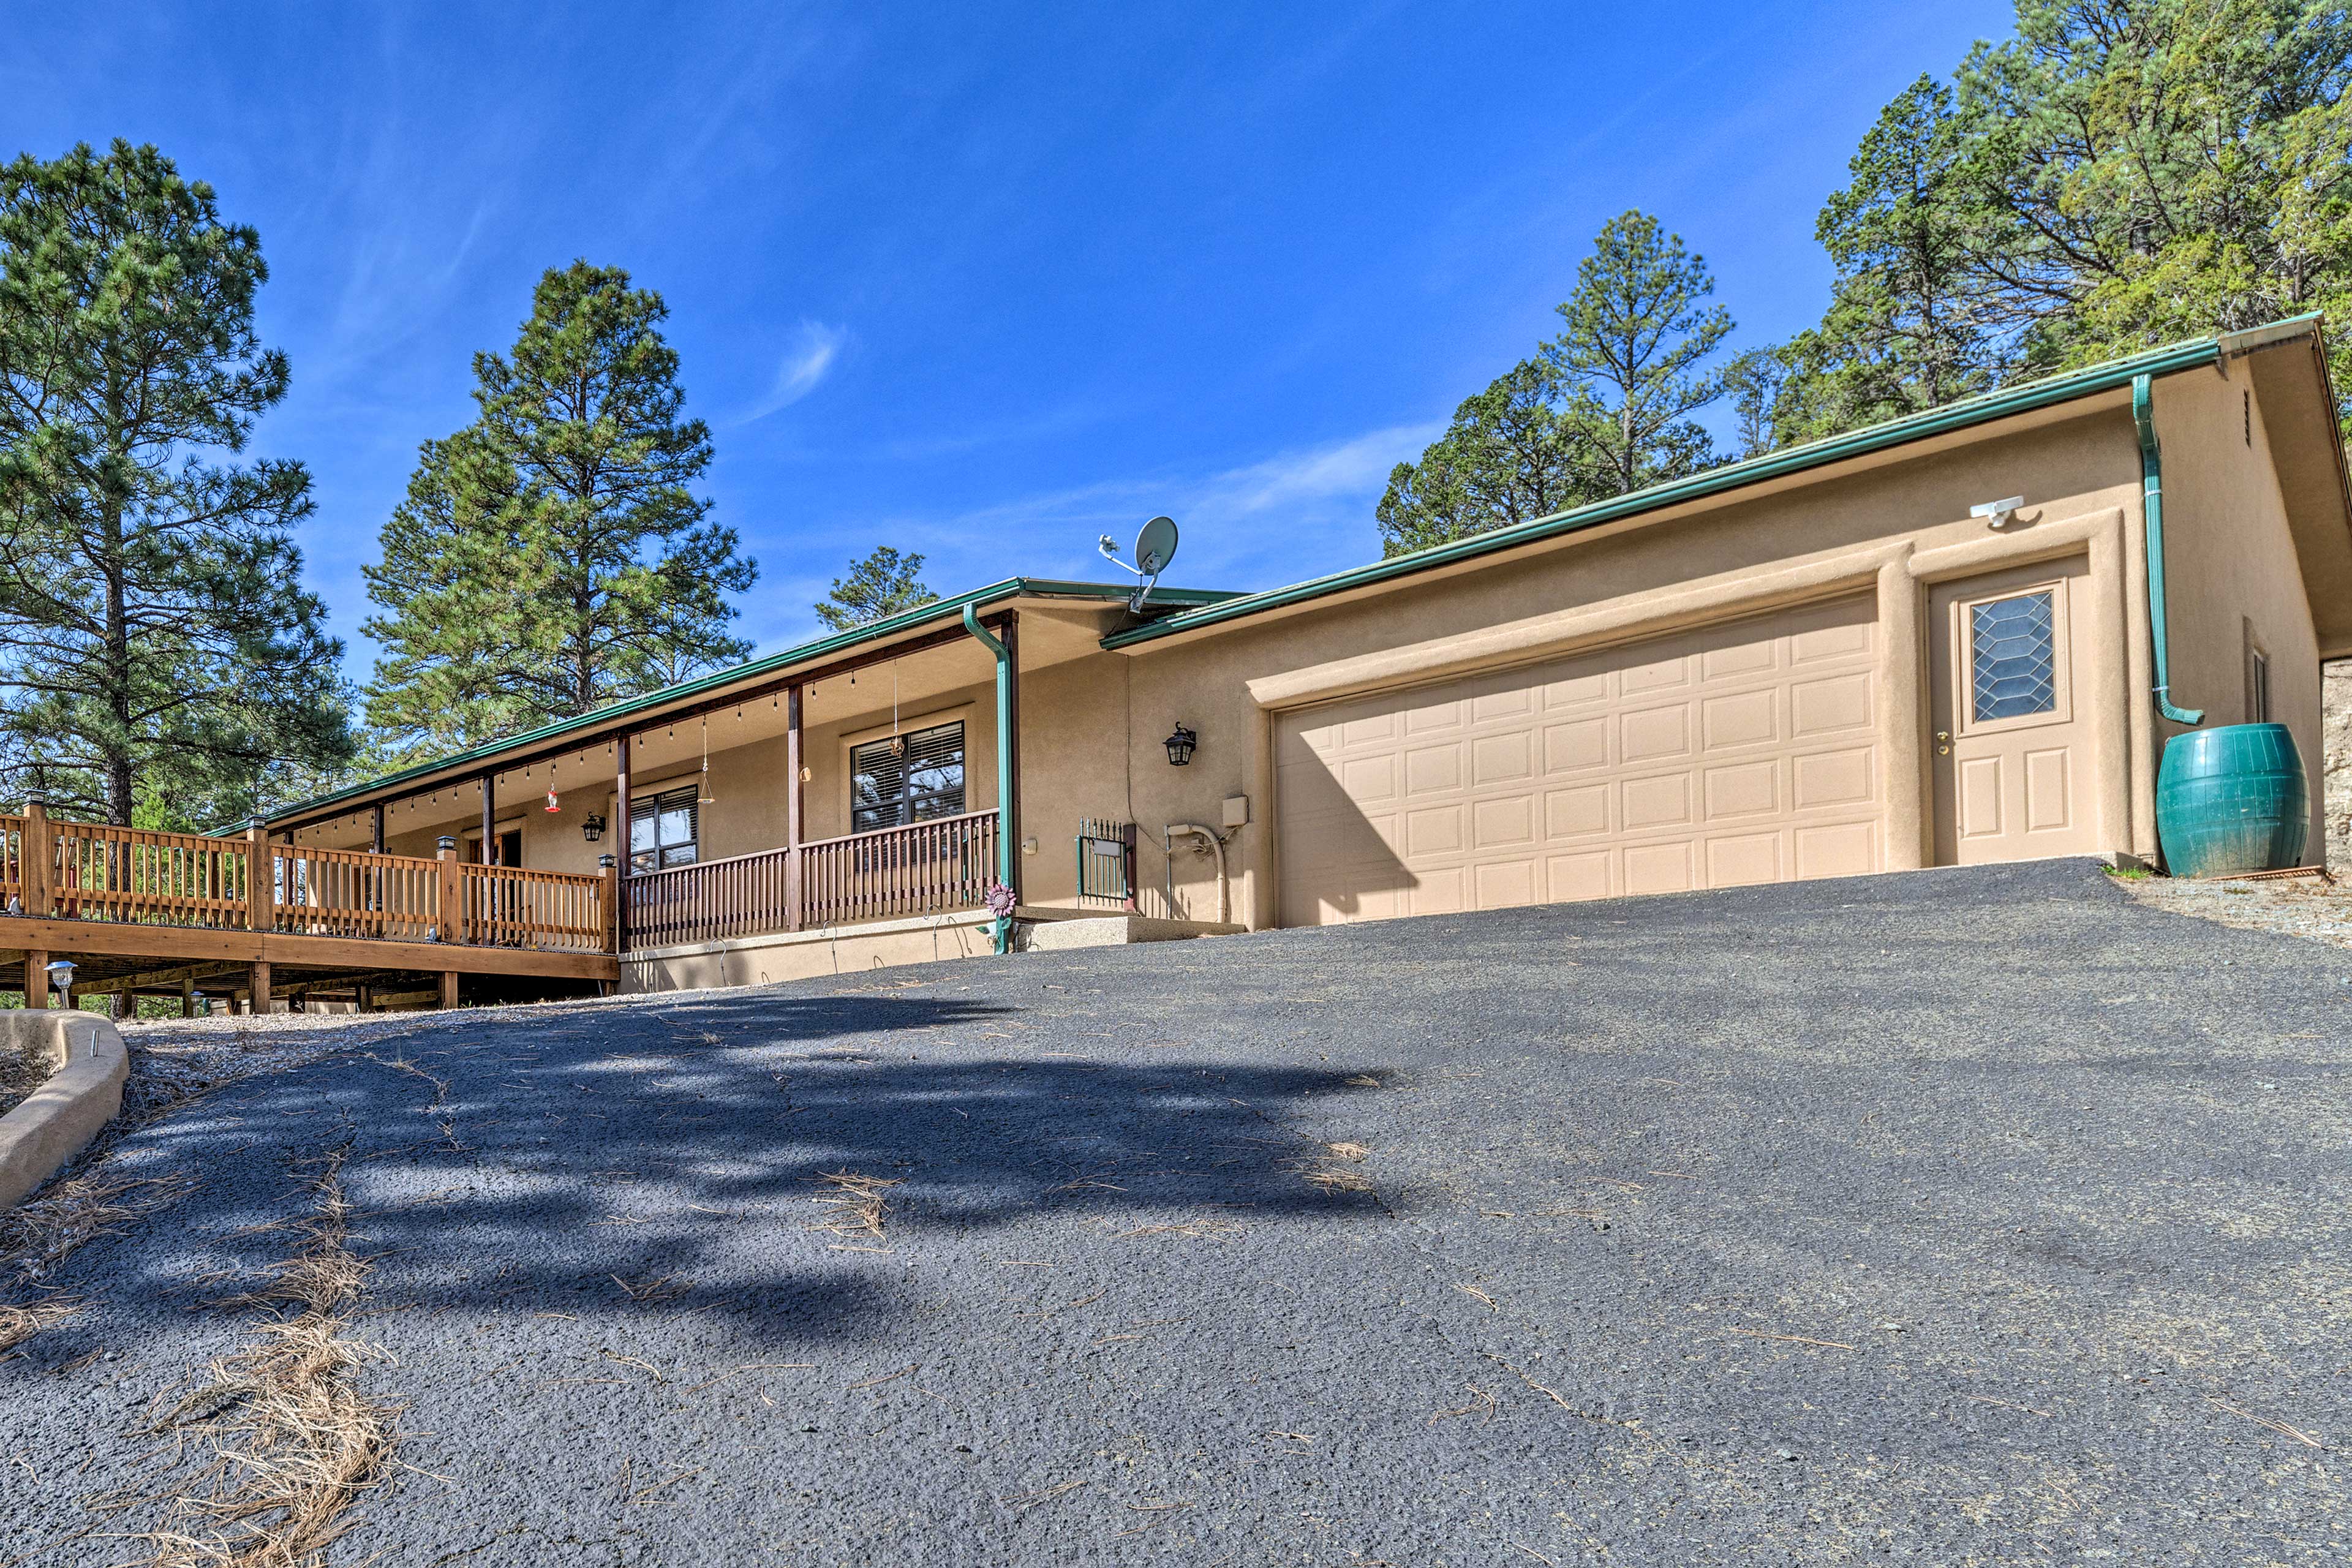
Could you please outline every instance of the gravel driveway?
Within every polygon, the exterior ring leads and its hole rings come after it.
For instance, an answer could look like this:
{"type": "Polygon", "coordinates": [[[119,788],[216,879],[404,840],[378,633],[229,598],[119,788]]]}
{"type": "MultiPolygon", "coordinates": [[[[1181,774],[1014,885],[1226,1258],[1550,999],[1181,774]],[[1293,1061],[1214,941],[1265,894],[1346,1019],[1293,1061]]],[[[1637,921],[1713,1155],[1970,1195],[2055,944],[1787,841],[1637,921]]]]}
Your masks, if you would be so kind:
{"type": "Polygon", "coordinates": [[[274,1428],[236,1402],[302,1310],[342,1352],[320,1410],[380,1446],[327,1560],[398,1564],[1696,1563],[2336,1563],[2352,1549],[2342,1446],[2352,1441],[2352,1174],[2346,1166],[2352,952],[2175,916],[2126,899],[2087,864],[2059,862],[945,964],[825,982],[317,1030],[329,1055],[196,1098],[118,1143],[99,1176],[196,1184],[58,1262],[41,1285],[82,1304],[0,1363],[0,1520],[21,1563],[136,1560],[141,1531],[244,1529],[186,1500],[230,1496],[215,1452],[251,1454],[274,1428]]]}

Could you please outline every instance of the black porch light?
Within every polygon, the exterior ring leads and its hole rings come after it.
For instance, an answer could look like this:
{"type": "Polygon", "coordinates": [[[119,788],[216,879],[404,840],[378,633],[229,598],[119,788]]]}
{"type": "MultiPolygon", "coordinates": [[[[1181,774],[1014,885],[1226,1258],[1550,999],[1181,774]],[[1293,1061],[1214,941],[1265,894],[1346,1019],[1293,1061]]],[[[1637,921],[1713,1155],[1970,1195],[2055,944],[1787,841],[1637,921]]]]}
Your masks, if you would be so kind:
{"type": "Polygon", "coordinates": [[[600,842],[606,825],[605,819],[603,815],[592,812],[583,819],[582,827],[584,840],[592,844],[600,842]]]}
{"type": "Polygon", "coordinates": [[[1179,721],[1171,735],[1164,742],[1171,766],[1188,766],[1197,746],[1197,734],[1179,721]]]}

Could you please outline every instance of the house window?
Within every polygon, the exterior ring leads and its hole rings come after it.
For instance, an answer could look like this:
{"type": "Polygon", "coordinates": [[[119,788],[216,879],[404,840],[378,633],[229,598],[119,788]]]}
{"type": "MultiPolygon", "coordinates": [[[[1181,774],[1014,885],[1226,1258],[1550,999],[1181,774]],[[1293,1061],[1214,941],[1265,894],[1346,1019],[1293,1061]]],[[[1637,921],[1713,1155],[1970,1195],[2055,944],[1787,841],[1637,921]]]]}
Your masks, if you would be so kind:
{"type": "Polygon", "coordinates": [[[965,810],[965,760],[963,725],[960,721],[855,746],[850,754],[852,783],[852,832],[862,833],[960,815],[965,810]]]}
{"type": "Polygon", "coordinates": [[[1979,722],[1996,721],[2055,710],[2057,680],[2054,595],[2046,590],[1983,603],[1972,606],[1969,641],[1973,719],[1979,722]]]}
{"type": "Polygon", "coordinates": [[[693,863],[698,858],[698,816],[696,787],[688,785],[631,803],[629,828],[629,868],[632,874],[693,863]]]}
{"type": "Polygon", "coordinates": [[[2249,722],[2264,723],[2271,721],[2270,661],[2266,653],[2257,647],[2249,649],[2249,722]]]}

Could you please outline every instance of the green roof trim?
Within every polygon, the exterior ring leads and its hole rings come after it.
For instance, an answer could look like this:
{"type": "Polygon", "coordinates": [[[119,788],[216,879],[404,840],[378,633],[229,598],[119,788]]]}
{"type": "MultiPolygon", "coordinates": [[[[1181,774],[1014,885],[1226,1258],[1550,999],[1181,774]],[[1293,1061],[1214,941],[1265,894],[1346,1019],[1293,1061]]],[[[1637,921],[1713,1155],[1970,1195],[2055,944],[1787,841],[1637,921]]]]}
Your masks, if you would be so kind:
{"type": "Polygon", "coordinates": [[[1233,597],[1115,633],[1102,640],[1108,649],[1125,648],[1612,522],[1650,511],[2110,390],[2127,388],[2136,376],[2167,374],[2221,363],[2232,345],[2263,346],[2310,331],[2320,321],[2316,312],[2236,333],[2194,340],[1970,398],[1901,418],[1733,464],[1543,518],[1286,586],[1233,597]]]}
{"type": "MultiPolygon", "coordinates": [[[[955,596],[937,600],[882,620],[807,642],[774,654],[462,752],[442,757],[278,809],[265,820],[270,825],[315,814],[403,784],[589,730],[601,730],[620,720],[706,694],[939,622],[960,619],[965,605],[978,606],[1011,598],[1043,597],[1125,601],[1135,593],[1129,585],[1013,577],[955,596]]],[[[1204,606],[1234,595],[1214,591],[1154,587],[1152,599],[1160,604],[1204,606]]]]}

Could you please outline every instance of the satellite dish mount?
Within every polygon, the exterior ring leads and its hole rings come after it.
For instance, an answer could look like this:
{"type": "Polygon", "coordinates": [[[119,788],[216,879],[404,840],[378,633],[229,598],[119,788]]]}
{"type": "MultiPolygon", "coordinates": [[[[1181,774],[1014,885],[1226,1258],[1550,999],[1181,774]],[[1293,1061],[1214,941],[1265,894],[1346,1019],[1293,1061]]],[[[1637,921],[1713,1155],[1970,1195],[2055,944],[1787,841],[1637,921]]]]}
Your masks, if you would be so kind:
{"type": "Polygon", "coordinates": [[[1120,560],[1118,543],[1108,534],[1098,538],[1098,550],[1108,559],[1141,580],[1129,605],[1130,613],[1140,615],[1159,577],[1172,560],[1178,542],[1178,531],[1173,520],[1160,515],[1148,521],[1139,531],[1133,548],[1134,564],[1120,560]]]}

